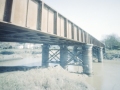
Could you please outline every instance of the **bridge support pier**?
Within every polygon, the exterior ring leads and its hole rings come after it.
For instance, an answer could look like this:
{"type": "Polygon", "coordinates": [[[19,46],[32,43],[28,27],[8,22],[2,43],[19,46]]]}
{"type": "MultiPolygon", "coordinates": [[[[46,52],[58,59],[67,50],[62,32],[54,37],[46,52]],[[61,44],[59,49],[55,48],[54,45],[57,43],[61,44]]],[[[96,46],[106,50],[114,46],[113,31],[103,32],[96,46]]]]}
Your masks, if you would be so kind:
{"type": "Polygon", "coordinates": [[[48,60],[49,62],[49,45],[47,44],[43,44],[42,49],[42,67],[48,67],[49,63],[48,60]]]}
{"type": "Polygon", "coordinates": [[[83,58],[82,56],[83,62],[83,73],[88,74],[86,75],[91,75],[92,73],[92,46],[94,45],[90,44],[86,44],[82,47],[83,51],[83,58]]]}
{"type": "Polygon", "coordinates": [[[99,47],[98,50],[98,62],[101,62],[102,64],[103,60],[103,47],[99,47]]]}
{"type": "MultiPolygon", "coordinates": [[[[77,55],[77,48],[79,47],[75,46],[74,45],[73,52],[76,57],[77,55]]],[[[74,57],[74,62],[77,62],[75,58],[74,57]]]]}
{"type": "Polygon", "coordinates": [[[65,69],[66,69],[68,57],[68,53],[67,46],[63,45],[61,45],[60,48],[60,65],[65,69]]]}
{"type": "Polygon", "coordinates": [[[73,51],[76,56],[77,53],[77,48],[79,47],[75,46],[74,45],[73,51]]]}

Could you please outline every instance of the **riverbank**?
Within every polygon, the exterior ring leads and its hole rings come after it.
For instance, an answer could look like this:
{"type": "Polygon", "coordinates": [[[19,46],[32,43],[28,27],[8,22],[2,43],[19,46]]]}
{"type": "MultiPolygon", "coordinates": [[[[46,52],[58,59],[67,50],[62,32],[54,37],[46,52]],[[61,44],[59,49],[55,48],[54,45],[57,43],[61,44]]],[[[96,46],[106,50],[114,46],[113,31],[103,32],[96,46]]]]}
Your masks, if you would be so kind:
{"type": "Polygon", "coordinates": [[[59,66],[55,66],[57,67],[50,67],[45,69],[41,68],[32,69],[27,71],[18,71],[2,73],[0,75],[0,86],[1,90],[95,90],[92,87],[85,82],[85,77],[87,77],[86,75],[71,73],[70,73],[67,71],[63,69],[59,66]]]}

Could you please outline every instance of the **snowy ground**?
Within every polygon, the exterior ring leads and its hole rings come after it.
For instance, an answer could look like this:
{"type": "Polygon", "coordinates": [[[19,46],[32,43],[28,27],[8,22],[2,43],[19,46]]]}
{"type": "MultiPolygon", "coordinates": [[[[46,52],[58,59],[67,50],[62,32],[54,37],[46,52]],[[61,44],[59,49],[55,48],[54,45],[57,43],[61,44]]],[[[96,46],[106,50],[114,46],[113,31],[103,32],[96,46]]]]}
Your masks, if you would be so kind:
{"type": "Polygon", "coordinates": [[[37,69],[33,69],[26,71],[18,71],[2,73],[0,75],[0,86],[1,90],[95,90],[85,82],[85,77],[87,77],[86,75],[70,73],[67,71],[61,68],[60,66],[55,66],[57,67],[51,67],[44,69],[43,68],[37,69]]]}

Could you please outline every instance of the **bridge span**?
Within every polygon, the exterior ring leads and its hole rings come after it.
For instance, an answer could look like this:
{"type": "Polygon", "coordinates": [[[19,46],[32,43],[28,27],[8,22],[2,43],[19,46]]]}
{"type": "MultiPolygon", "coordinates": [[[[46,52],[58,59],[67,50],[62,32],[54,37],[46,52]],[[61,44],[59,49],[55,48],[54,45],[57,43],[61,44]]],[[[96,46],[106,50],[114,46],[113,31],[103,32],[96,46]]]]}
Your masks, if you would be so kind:
{"type": "MultiPolygon", "coordinates": [[[[103,49],[105,48],[104,44],[99,41],[80,27],[71,21],[43,2],[44,1],[38,0],[0,0],[0,41],[5,42],[10,42],[39,43],[43,44],[42,51],[42,63],[43,67],[47,67],[49,62],[49,45],[59,45],[60,47],[60,64],[64,69],[68,63],[68,50],[69,51],[67,47],[69,46],[73,46],[74,48],[72,53],[73,53],[72,59],[70,60],[69,61],[74,60],[75,62],[75,57],[79,62],[78,57],[79,59],[79,47],[82,47],[82,60],[83,72],[87,74],[91,74],[92,72],[92,51],[94,54],[94,50],[97,54],[97,57],[99,62],[102,62],[103,58],[103,49]]],[[[52,55],[53,59],[56,55],[52,55]]]]}

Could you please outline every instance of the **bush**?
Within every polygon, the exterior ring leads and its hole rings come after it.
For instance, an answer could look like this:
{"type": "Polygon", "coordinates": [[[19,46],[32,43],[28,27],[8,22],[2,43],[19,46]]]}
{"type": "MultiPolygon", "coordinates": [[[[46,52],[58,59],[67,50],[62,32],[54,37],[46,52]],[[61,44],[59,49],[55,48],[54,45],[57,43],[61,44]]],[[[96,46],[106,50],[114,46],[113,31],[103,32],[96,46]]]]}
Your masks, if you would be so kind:
{"type": "Polygon", "coordinates": [[[0,54],[7,55],[15,54],[13,53],[15,52],[7,51],[4,51],[0,52],[0,54]]]}
{"type": "Polygon", "coordinates": [[[39,52],[33,51],[32,54],[41,54],[41,52],[39,52]]]}
{"type": "Polygon", "coordinates": [[[116,49],[119,50],[120,50],[120,48],[116,49]]]}

